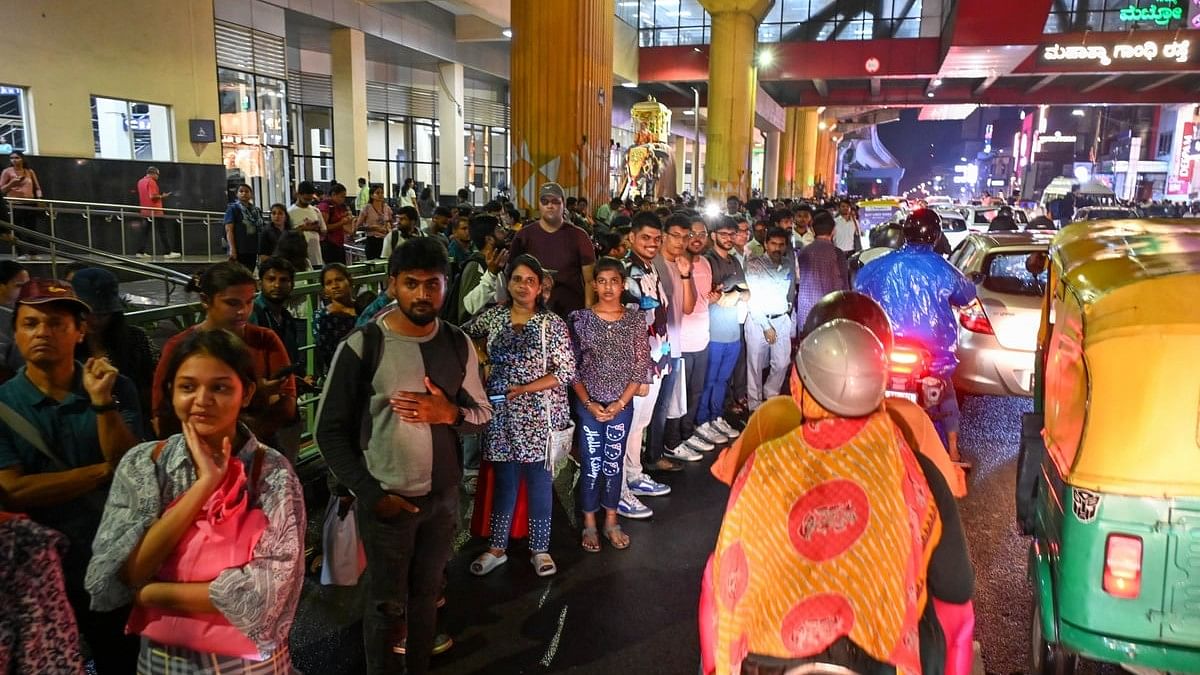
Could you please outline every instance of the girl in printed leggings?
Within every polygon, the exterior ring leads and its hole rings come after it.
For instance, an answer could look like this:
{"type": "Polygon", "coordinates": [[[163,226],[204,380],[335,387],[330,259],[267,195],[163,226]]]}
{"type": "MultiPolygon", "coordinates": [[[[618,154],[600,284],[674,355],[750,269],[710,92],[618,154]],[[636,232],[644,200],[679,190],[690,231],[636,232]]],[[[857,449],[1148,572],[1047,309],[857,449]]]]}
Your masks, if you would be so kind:
{"type": "Polygon", "coordinates": [[[584,520],[582,547],[590,553],[601,550],[595,515],[602,506],[605,511],[604,535],[615,549],[626,549],[630,542],[618,522],[618,508],[623,480],[623,464],[627,435],[633,412],[629,404],[640,388],[649,386],[649,350],[644,317],[639,313],[626,311],[620,300],[625,284],[625,268],[616,258],[604,257],[596,263],[593,284],[597,300],[591,308],[574,312],[568,317],[577,368],[574,384],[578,445],[581,457],[580,496],[584,520]]]}

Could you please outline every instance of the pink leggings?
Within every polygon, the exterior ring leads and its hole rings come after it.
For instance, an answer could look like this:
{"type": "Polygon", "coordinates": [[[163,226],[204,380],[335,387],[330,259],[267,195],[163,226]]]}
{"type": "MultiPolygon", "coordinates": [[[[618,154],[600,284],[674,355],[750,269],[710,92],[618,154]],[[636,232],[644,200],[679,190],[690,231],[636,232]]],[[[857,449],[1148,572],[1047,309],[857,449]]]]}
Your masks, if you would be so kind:
{"type": "Polygon", "coordinates": [[[945,634],[947,649],[945,669],[946,675],[971,675],[974,660],[973,639],[975,620],[973,605],[971,601],[961,604],[948,603],[933,599],[936,614],[945,634]]]}

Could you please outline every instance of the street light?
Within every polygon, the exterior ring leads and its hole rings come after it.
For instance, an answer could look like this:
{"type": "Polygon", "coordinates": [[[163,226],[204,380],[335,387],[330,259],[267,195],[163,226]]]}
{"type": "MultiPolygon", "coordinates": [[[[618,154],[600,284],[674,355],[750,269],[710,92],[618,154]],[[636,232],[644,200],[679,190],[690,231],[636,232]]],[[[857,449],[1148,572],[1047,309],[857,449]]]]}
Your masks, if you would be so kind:
{"type": "Polygon", "coordinates": [[[768,48],[763,48],[758,52],[757,59],[757,64],[759,68],[768,68],[773,64],[774,58],[774,51],[768,48]]]}

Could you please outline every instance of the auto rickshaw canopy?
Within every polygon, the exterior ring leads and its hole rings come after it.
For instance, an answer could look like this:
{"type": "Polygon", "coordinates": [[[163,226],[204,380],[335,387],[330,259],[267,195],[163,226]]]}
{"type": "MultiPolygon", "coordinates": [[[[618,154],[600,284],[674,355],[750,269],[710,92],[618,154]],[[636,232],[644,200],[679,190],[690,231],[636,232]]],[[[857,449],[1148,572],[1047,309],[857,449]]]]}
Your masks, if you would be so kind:
{"type": "Polygon", "coordinates": [[[1083,415],[1083,420],[1047,420],[1049,427],[1080,429],[1067,483],[1090,490],[1147,496],[1200,495],[1200,220],[1131,220],[1078,223],[1065,228],[1051,246],[1051,258],[1064,309],[1073,316],[1059,319],[1079,322],[1082,329],[1082,372],[1086,404],[1083,410],[1046,404],[1059,415],[1083,415]]]}

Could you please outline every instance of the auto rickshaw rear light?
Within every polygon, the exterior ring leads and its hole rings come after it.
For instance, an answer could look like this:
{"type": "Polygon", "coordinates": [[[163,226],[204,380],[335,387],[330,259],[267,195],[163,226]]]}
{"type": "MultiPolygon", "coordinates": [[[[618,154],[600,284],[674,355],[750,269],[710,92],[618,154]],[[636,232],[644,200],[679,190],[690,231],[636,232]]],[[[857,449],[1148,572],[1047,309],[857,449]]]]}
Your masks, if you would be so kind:
{"type": "Polygon", "coordinates": [[[990,335],[995,335],[994,330],[987,316],[981,303],[977,299],[972,301],[969,305],[961,309],[959,317],[961,325],[967,330],[976,333],[990,335]]]}
{"type": "Polygon", "coordinates": [[[1117,598],[1131,599],[1136,598],[1140,593],[1143,543],[1141,539],[1134,536],[1113,534],[1107,538],[1103,579],[1103,590],[1117,598]]]}

